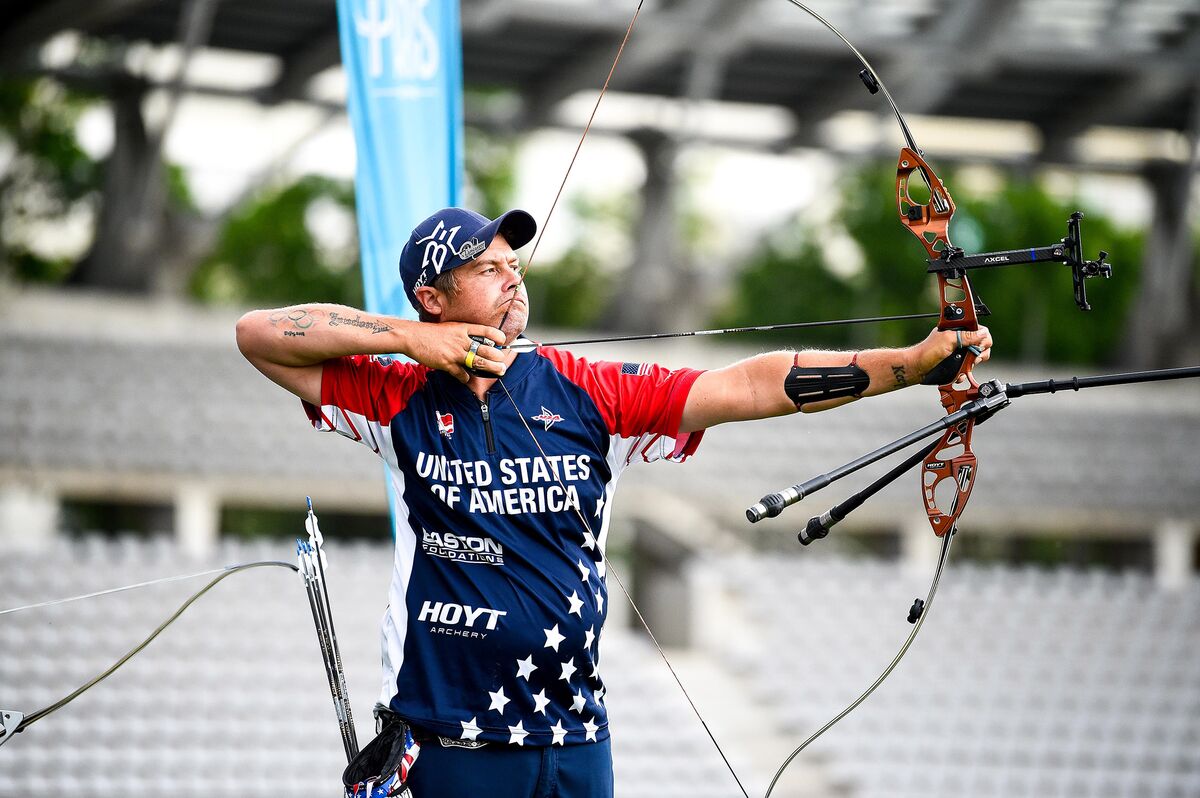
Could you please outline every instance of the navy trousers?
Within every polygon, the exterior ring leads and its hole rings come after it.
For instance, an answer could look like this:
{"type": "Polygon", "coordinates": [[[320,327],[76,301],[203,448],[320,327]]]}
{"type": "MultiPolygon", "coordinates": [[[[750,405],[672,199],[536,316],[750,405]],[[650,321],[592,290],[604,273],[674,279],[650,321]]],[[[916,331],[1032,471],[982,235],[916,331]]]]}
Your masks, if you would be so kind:
{"type": "Polygon", "coordinates": [[[597,743],[536,748],[491,743],[479,749],[444,748],[435,739],[424,744],[409,776],[414,798],[590,798],[613,798],[613,776],[610,744],[608,740],[597,743]]]}

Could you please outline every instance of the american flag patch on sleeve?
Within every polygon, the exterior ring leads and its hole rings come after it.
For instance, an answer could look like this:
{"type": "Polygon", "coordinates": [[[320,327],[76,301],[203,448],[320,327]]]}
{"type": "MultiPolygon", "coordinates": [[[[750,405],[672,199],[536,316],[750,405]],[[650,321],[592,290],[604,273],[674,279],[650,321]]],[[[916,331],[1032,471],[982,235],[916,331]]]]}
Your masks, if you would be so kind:
{"type": "Polygon", "coordinates": [[[641,363],[623,362],[621,368],[621,375],[645,376],[649,371],[650,365],[646,363],[641,363]]]}

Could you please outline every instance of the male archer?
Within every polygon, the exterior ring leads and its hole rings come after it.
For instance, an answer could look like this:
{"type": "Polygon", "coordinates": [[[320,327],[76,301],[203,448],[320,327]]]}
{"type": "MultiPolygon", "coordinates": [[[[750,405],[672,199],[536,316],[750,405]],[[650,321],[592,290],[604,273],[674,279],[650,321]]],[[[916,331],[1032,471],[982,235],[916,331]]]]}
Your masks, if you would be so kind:
{"type": "Polygon", "coordinates": [[[608,608],[604,554],[617,478],[634,462],[682,461],[697,451],[705,430],[717,424],[820,411],[915,384],[959,346],[974,346],[987,361],[992,343],[990,332],[935,332],[904,350],[767,352],[716,370],[671,369],[644,363],[591,362],[549,347],[519,353],[506,348],[525,331],[530,311],[516,250],[532,240],[537,226],[529,213],[515,209],[492,221],[469,210],[447,207],[416,225],[398,264],[403,287],[419,318],[415,321],[321,303],[247,313],[237,324],[237,344],[256,369],[301,399],[314,427],[361,441],[385,460],[398,504],[394,566],[382,631],[381,734],[349,771],[348,793],[368,775],[397,787],[405,734],[422,744],[420,760],[404,771],[416,798],[463,798],[485,794],[503,798],[611,798],[612,770],[599,643],[608,608]],[[412,363],[374,356],[406,354],[412,363]]]}

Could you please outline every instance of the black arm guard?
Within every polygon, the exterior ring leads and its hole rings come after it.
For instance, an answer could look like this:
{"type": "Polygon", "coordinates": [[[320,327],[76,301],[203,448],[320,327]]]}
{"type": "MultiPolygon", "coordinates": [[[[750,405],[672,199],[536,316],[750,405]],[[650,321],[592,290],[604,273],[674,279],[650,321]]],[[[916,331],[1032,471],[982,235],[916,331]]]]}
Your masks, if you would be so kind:
{"type": "MultiPolygon", "coordinates": [[[[844,366],[814,367],[800,367],[794,364],[784,381],[784,393],[800,410],[805,404],[827,400],[851,397],[858,399],[868,386],[871,378],[856,363],[857,353],[849,364],[844,366]]],[[[793,363],[798,363],[799,355],[793,363]]]]}

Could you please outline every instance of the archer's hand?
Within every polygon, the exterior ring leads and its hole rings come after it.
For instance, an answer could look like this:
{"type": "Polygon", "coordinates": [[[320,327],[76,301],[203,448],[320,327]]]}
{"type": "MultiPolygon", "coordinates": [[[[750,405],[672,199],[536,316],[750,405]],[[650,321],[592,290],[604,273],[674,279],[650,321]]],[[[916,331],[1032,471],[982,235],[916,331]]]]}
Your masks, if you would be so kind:
{"type": "MultiPolygon", "coordinates": [[[[438,323],[422,323],[412,345],[406,353],[416,361],[430,368],[447,372],[463,383],[467,383],[471,376],[465,368],[467,355],[473,343],[471,335],[490,340],[494,345],[503,345],[506,339],[505,335],[498,329],[484,325],[455,322],[438,323]]],[[[473,365],[474,370],[501,377],[506,369],[501,352],[493,345],[486,343],[478,347],[473,365]]]]}
{"type": "Polygon", "coordinates": [[[975,362],[984,362],[988,360],[993,342],[991,334],[987,327],[981,326],[977,331],[943,331],[933,330],[926,339],[913,348],[913,366],[921,379],[957,349],[960,335],[962,346],[976,346],[981,352],[975,362]]]}

